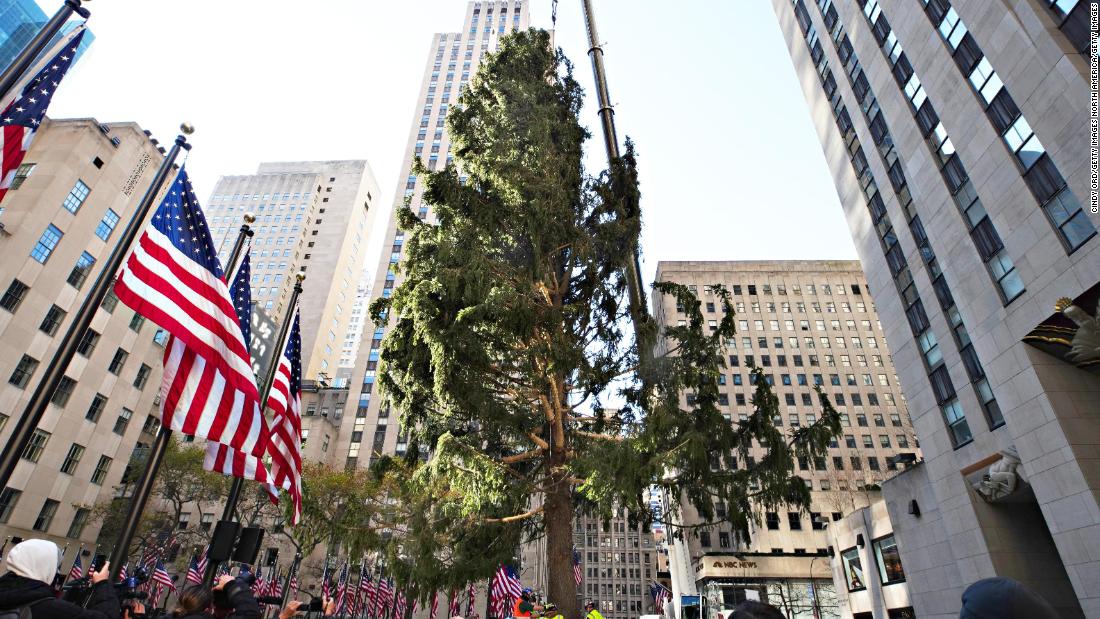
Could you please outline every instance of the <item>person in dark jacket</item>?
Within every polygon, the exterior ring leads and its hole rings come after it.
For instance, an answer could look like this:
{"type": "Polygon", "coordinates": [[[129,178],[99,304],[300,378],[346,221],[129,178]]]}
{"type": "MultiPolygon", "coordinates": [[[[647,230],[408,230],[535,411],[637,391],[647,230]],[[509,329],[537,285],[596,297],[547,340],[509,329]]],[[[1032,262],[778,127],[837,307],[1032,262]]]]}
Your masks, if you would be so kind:
{"type": "Polygon", "coordinates": [[[221,575],[212,590],[198,585],[185,588],[180,592],[176,608],[171,612],[174,619],[209,619],[214,616],[207,611],[214,605],[214,591],[223,591],[229,608],[220,610],[230,610],[228,614],[217,613],[225,619],[259,619],[262,614],[250,588],[243,582],[229,575],[221,575]]]}
{"type": "Polygon", "coordinates": [[[90,574],[92,586],[91,597],[86,608],[56,598],[51,586],[58,568],[60,553],[55,543],[44,540],[33,539],[21,542],[12,548],[6,559],[8,570],[0,579],[0,610],[15,610],[29,605],[34,619],[121,619],[121,608],[113,586],[108,582],[109,564],[105,563],[99,570],[90,574]]]}

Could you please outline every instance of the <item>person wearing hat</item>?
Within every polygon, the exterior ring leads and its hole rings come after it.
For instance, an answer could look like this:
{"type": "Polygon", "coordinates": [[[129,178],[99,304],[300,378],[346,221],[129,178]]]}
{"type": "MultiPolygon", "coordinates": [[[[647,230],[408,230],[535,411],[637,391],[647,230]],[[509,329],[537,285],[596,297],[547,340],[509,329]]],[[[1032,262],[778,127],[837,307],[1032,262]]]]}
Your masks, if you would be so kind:
{"type": "Polygon", "coordinates": [[[959,619],[1056,619],[1060,616],[1049,603],[1035,592],[1018,581],[1008,578],[996,577],[979,580],[968,587],[962,595],[962,607],[959,615],[959,619]]]}
{"type": "Polygon", "coordinates": [[[517,619],[531,619],[534,608],[532,601],[532,589],[524,589],[521,593],[520,597],[516,599],[513,610],[512,616],[517,619]]]}
{"type": "Polygon", "coordinates": [[[605,619],[599,611],[597,603],[591,600],[585,603],[586,619],[605,619]]]}
{"type": "Polygon", "coordinates": [[[551,603],[547,603],[544,607],[542,615],[543,619],[563,619],[563,616],[555,604],[551,603]]]}
{"type": "Polygon", "coordinates": [[[120,619],[122,612],[114,587],[108,582],[109,562],[105,562],[98,571],[90,571],[91,596],[86,608],[56,598],[51,586],[60,563],[60,553],[56,544],[46,540],[30,539],[13,546],[6,559],[8,572],[0,577],[0,611],[16,611],[22,608],[29,608],[34,619],[120,619]]]}

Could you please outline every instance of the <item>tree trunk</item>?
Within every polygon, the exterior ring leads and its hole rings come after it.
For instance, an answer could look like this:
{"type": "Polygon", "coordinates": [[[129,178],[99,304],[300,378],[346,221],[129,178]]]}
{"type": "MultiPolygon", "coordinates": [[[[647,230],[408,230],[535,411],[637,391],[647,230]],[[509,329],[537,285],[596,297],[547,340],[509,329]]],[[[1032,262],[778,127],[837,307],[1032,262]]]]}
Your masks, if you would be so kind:
{"type": "Polygon", "coordinates": [[[547,545],[548,601],[557,605],[566,619],[578,619],[582,616],[577,599],[577,587],[574,579],[573,564],[573,504],[570,485],[563,471],[559,469],[552,473],[554,481],[545,495],[544,516],[547,545]]]}

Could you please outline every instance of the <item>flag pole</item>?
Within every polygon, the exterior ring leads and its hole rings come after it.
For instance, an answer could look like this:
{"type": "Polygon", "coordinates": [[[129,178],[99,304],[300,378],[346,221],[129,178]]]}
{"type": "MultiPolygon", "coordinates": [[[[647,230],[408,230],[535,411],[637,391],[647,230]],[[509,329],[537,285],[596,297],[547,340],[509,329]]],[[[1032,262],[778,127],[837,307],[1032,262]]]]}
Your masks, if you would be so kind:
{"type": "MultiPolygon", "coordinates": [[[[260,398],[260,406],[265,407],[279,367],[286,339],[290,330],[299,295],[302,291],[302,283],[306,277],[304,272],[299,272],[296,276],[296,281],[288,305],[287,313],[281,325],[279,334],[276,340],[277,346],[265,372],[264,380],[259,392],[260,398]]],[[[221,521],[233,522],[235,510],[239,502],[244,483],[244,479],[240,477],[234,477],[222,514],[221,521]]],[[[204,577],[204,583],[208,585],[212,584],[217,561],[209,561],[207,568],[207,572],[204,577]]]]}
{"type": "Polygon", "coordinates": [[[185,136],[193,133],[193,127],[186,123],[181,126],[182,134],[178,136],[172,148],[166,156],[117,243],[108,257],[50,361],[44,364],[44,374],[29,399],[0,457],[0,488],[8,486],[23,451],[29,443],[47,408],[50,399],[57,388],[76,353],[77,347],[112,285],[117,271],[121,266],[134,240],[142,228],[156,197],[170,174],[174,162],[181,150],[190,150],[191,146],[185,136]]]}
{"type": "Polygon", "coordinates": [[[301,552],[297,552],[292,563],[290,568],[287,573],[285,579],[280,608],[285,608],[289,599],[292,579],[299,567],[302,556],[301,552]]]}
{"type": "Polygon", "coordinates": [[[227,260],[226,267],[224,271],[227,282],[232,282],[234,278],[229,275],[235,271],[246,240],[254,235],[254,233],[251,228],[251,224],[255,221],[256,217],[252,212],[246,212],[243,217],[243,221],[236,239],[227,260]]]}
{"type": "Polygon", "coordinates": [[[66,0],[63,4],[29,43],[24,47],[16,58],[0,75],[0,100],[6,100],[10,92],[35,61],[39,57],[72,14],[75,13],[86,19],[90,16],[90,11],[81,6],[81,0],[66,0]]]}

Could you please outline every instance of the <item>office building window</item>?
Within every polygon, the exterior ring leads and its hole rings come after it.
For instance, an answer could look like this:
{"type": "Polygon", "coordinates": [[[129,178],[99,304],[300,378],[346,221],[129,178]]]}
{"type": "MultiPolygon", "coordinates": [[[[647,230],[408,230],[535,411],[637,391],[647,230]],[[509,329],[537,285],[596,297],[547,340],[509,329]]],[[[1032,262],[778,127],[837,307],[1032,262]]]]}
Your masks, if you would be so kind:
{"type": "Polygon", "coordinates": [[[108,208],[102,219],[98,225],[95,231],[96,236],[102,240],[107,241],[120,220],[119,214],[108,208]]]}
{"type": "Polygon", "coordinates": [[[851,592],[862,590],[866,588],[863,570],[859,555],[859,549],[854,547],[853,548],[843,551],[841,555],[842,563],[848,589],[851,592]]]}
{"type": "Polygon", "coordinates": [[[107,401],[107,397],[97,392],[93,398],[85,417],[88,421],[97,422],[106,406],[107,401]]]}
{"type": "Polygon", "coordinates": [[[46,499],[38,515],[32,528],[37,531],[47,532],[56,513],[57,509],[60,504],[58,500],[46,499]]]}
{"type": "Polygon", "coordinates": [[[24,354],[16,366],[9,378],[9,383],[21,389],[25,388],[34,373],[39,365],[39,361],[25,354],[24,354]]]}
{"type": "Polygon", "coordinates": [[[9,487],[5,487],[0,493],[0,523],[7,523],[18,502],[21,495],[23,492],[9,487]]]}
{"type": "Polygon", "coordinates": [[[133,411],[123,407],[120,413],[116,420],[113,430],[117,435],[124,435],[133,414],[133,411]]]}
{"type": "Polygon", "coordinates": [[[874,553],[881,582],[885,585],[897,583],[905,581],[905,575],[903,570],[899,551],[894,537],[892,534],[873,542],[874,553]]]}
{"type": "Polygon", "coordinates": [[[72,475],[76,469],[85,451],[85,447],[79,444],[73,443],[70,448],[60,468],[61,472],[72,475]]]}
{"type": "Polygon", "coordinates": [[[67,313],[56,305],[52,305],[39,327],[40,330],[51,336],[55,335],[67,313]]]}
{"type": "Polygon", "coordinates": [[[70,398],[76,385],[76,381],[68,376],[63,376],[60,381],[56,389],[51,397],[51,402],[57,406],[62,407],[66,405],[70,398]]]}
{"type": "Polygon", "coordinates": [[[100,456],[92,475],[90,479],[93,484],[99,485],[103,485],[105,481],[111,465],[113,461],[113,459],[107,456],[100,456]]]}
{"type": "Polygon", "coordinates": [[[24,299],[29,286],[17,279],[13,279],[0,299],[0,306],[9,312],[14,313],[24,299]]]}
{"type": "Polygon", "coordinates": [[[95,262],[95,258],[86,251],[81,254],[69,275],[66,282],[79,290],[87,278],[95,262]]]}
{"type": "Polygon", "coordinates": [[[23,183],[31,174],[36,167],[36,163],[24,163],[17,168],[15,176],[13,177],[10,189],[15,190],[19,189],[23,183]]]}
{"type": "Polygon", "coordinates": [[[89,520],[91,513],[90,508],[79,507],[76,511],[67,533],[67,537],[76,539],[80,537],[89,520]]]}
{"type": "Polygon", "coordinates": [[[36,429],[32,435],[31,439],[22,452],[22,458],[37,463],[42,454],[51,434],[40,429],[36,429]]]}
{"type": "Polygon", "coordinates": [[[133,386],[139,390],[144,388],[151,373],[151,367],[144,363],[141,364],[133,382],[133,386]]]}
{"type": "Polygon", "coordinates": [[[129,354],[125,349],[118,348],[114,354],[108,368],[109,372],[115,375],[119,375],[124,366],[129,354]]]}
{"type": "Polygon", "coordinates": [[[63,206],[70,212],[75,214],[83,204],[90,191],[89,187],[82,180],[77,180],[75,184],[63,202],[63,206]]]}

